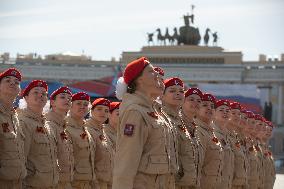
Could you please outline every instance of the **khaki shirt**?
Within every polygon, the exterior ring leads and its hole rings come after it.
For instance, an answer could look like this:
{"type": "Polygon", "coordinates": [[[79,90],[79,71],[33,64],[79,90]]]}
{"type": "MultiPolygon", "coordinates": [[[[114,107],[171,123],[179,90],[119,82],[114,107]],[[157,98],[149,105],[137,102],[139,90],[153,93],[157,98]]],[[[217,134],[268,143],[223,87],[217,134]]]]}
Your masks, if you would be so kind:
{"type": "Polygon", "coordinates": [[[256,149],[255,148],[254,143],[252,139],[248,138],[247,141],[247,156],[249,164],[248,175],[248,180],[249,186],[251,182],[258,183],[259,183],[259,172],[260,170],[259,161],[256,149]]]}
{"type": "Polygon", "coordinates": [[[94,141],[86,127],[85,124],[81,124],[74,119],[70,116],[70,115],[66,117],[66,122],[67,127],[66,128],[71,138],[73,144],[74,164],[74,181],[93,181],[96,179],[95,172],[94,164],[95,152],[95,145],[94,141]]]}
{"type": "Polygon", "coordinates": [[[208,128],[202,121],[198,119],[193,119],[197,126],[196,129],[196,133],[199,138],[201,143],[204,148],[204,158],[202,162],[201,174],[201,178],[200,182],[201,186],[202,189],[216,189],[218,184],[221,183],[221,178],[224,160],[224,150],[222,145],[220,141],[217,137],[213,128],[208,128]]]}
{"type": "Polygon", "coordinates": [[[24,182],[25,186],[38,187],[43,187],[41,186],[49,187],[53,187],[58,184],[59,174],[59,168],[57,162],[57,156],[56,139],[52,130],[46,121],[43,115],[39,116],[28,109],[19,110],[19,117],[20,125],[23,129],[25,137],[25,155],[27,159],[27,166],[28,174],[24,182]]]}
{"type": "Polygon", "coordinates": [[[86,123],[86,126],[92,137],[95,141],[96,147],[94,163],[95,163],[95,170],[97,179],[104,182],[111,183],[112,181],[113,162],[114,154],[114,149],[110,146],[105,134],[103,131],[102,126],[99,125],[94,119],[90,118],[86,123]]]}
{"type": "Polygon", "coordinates": [[[222,180],[218,187],[218,188],[222,189],[223,188],[225,189],[232,188],[233,175],[234,171],[234,159],[233,146],[233,142],[228,133],[228,131],[221,130],[217,125],[215,131],[217,137],[220,141],[223,147],[224,151],[223,167],[222,172],[222,180]]]}
{"type": "Polygon", "coordinates": [[[126,93],[123,98],[122,103],[120,106],[120,124],[118,128],[118,133],[113,175],[113,189],[132,189],[136,178],[135,178],[138,173],[155,175],[174,174],[177,172],[177,167],[175,153],[175,149],[172,148],[176,140],[173,134],[173,129],[164,118],[153,109],[152,104],[152,100],[145,97],[139,93],[130,94],[126,93]]]}
{"type": "Polygon", "coordinates": [[[66,123],[64,119],[53,111],[51,111],[45,116],[47,117],[48,125],[50,125],[53,130],[56,137],[57,143],[58,158],[59,170],[59,181],[62,182],[72,182],[74,173],[74,164],[73,149],[71,137],[67,131],[66,127],[66,123]]]}
{"type": "Polygon", "coordinates": [[[258,185],[259,189],[264,189],[265,174],[264,170],[265,172],[264,159],[265,159],[263,146],[262,146],[260,141],[256,141],[255,146],[257,154],[259,167],[259,177],[258,181],[259,179],[258,185]]]}
{"type": "Polygon", "coordinates": [[[177,130],[178,134],[178,148],[179,166],[179,170],[176,181],[176,184],[180,186],[191,186],[196,187],[200,185],[198,177],[198,148],[195,142],[192,138],[186,126],[184,121],[181,118],[181,113],[177,112],[174,111],[166,107],[162,107],[163,111],[169,116],[169,120],[171,121],[172,125],[174,125],[177,130]]]}
{"type": "Polygon", "coordinates": [[[244,145],[243,144],[242,140],[243,140],[235,131],[229,133],[232,143],[232,147],[234,155],[234,168],[233,185],[236,186],[246,186],[247,184],[247,179],[248,163],[246,157],[246,150],[244,145]]]}
{"type": "Polygon", "coordinates": [[[25,177],[27,173],[25,165],[26,161],[24,153],[24,139],[25,137],[21,128],[19,125],[18,116],[14,109],[6,109],[0,102],[0,161],[0,180],[21,180],[25,177]]]}
{"type": "Polygon", "coordinates": [[[106,134],[107,140],[109,144],[112,148],[113,149],[115,150],[116,146],[117,133],[116,129],[115,129],[109,125],[104,125],[103,129],[105,134],[106,134]]]}
{"type": "Polygon", "coordinates": [[[263,144],[264,154],[264,174],[265,172],[264,187],[266,189],[272,189],[276,178],[276,173],[274,163],[274,159],[272,153],[269,149],[268,144],[263,144]]]}

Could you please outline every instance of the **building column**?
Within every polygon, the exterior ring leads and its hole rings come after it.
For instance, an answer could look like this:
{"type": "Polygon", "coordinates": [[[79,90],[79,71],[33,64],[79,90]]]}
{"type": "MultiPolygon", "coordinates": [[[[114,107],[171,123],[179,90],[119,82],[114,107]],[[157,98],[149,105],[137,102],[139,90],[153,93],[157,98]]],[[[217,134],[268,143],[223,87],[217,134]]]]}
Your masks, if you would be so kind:
{"type": "Polygon", "coordinates": [[[283,84],[280,84],[278,87],[278,101],[277,116],[277,124],[283,124],[283,116],[282,118],[283,114],[283,84]]]}

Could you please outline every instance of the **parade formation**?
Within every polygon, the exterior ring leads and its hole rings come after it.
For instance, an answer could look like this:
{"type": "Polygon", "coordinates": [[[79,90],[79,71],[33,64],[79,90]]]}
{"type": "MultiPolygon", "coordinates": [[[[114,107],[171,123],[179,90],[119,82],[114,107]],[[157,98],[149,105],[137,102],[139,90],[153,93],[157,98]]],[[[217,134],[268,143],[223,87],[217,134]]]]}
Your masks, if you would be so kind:
{"type": "Polygon", "coordinates": [[[116,95],[119,102],[112,102],[104,98],[99,98],[91,102],[88,94],[84,92],[73,94],[69,88],[65,86],[57,89],[49,97],[47,81],[40,80],[33,80],[24,90],[20,91],[20,84],[22,76],[19,70],[12,68],[3,71],[0,76],[0,189],[7,189],[114,189],[249,189],[272,189],[275,181],[276,176],[273,157],[268,142],[272,134],[273,124],[262,116],[244,108],[239,102],[215,98],[214,94],[210,94],[197,88],[186,89],[181,77],[164,78],[165,73],[162,68],[156,67],[144,56],[127,64],[122,77],[119,78],[116,87],[116,95]],[[24,107],[14,107],[14,101],[20,97],[25,103],[24,107]],[[42,110],[48,101],[50,108],[47,114],[42,110]]]}

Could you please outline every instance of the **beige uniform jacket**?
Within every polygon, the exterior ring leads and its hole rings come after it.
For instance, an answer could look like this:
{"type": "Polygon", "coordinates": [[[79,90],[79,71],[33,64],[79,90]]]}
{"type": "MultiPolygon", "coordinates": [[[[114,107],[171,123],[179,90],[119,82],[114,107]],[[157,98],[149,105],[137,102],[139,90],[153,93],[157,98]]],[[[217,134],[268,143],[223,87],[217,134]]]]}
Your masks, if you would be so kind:
{"type": "MultiPolygon", "coordinates": [[[[120,124],[118,128],[118,133],[113,175],[113,189],[130,189],[135,188],[139,178],[140,179],[146,179],[142,182],[146,183],[148,182],[147,178],[157,178],[158,176],[176,174],[177,170],[177,157],[175,157],[175,151],[172,147],[176,140],[173,135],[173,129],[162,116],[155,111],[152,106],[152,100],[145,97],[141,94],[136,92],[133,94],[126,93],[123,98],[119,111],[120,111],[120,124]]],[[[174,184],[166,187],[167,180],[163,180],[165,181],[160,183],[164,188],[174,188],[174,184]]]]}
{"type": "Polygon", "coordinates": [[[184,122],[181,118],[181,114],[170,109],[166,107],[162,107],[163,111],[168,115],[171,122],[176,128],[178,132],[178,145],[179,167],[179,171],[176,180],[176,184],[180,186],[191,186],[196,187],[200,185],[199,181],[198,172],[198,148],[195,142],[192,138],[184,122]]]}
{"type": "Polygon", "coordinates": [[[233,175],[234,171],[234,155],[232,147],[233,146],[232,138],[231,140],[230,136],[227,131],[222,130],[216,126],[215,132],[217,137],[220,141],[223,147],[224,151],[223,167],[222,172],[222,180],[218,187],[220,189],[228,189],[232,188],[233,175]]]}
{"type": "Polygon", "coordinates": [[[102,181],[107,183],[110,184],[112,183],[113,160],[114,156],[114,149],[110,146],[105,134],[103,131],[102,126],[99,125],[94,119],[90,118],[86,123],[86,127],[87,127],[93,139],[95,139],[96,148],[95,155],[95,160],[94,158],[96,176],[99,182],[102,181]]]}
{"type": "Polygon", "coordinates": [[[73,144],[74,164],[74,181],[87,181],[92,182],[96,179],[95,174],[94,162],[95,156],[95,145],[94,141],[89,132],[85,126],[85,123],[81,124],[74,119],[70,116],[66,116],[67,127],[67,131],[70,135],[73,144]]]}
{"type": "Polygon", "coordinates": [[[264,154],[264,174],[265,172],[264,187],[266,189],[272,189],[276,178],[276,174],[275,170],[274,161],[271,151],[269,149],[268,144],[263,144],[264,154]]]}
{"type": "Polygon", "coordinates": [[[246,157],[246,151],[245,146],[244,146],[242,141],[243,139],[235,132],[231,132],[229,133],[232,143],[232,147],[234,155],[234,171],[233,182],[233,186],[247,186],[248,163],[246,157]]]}
{"type": "Polygon", "coordinates": [[[197,135],[200,139],[201,144],[204,148],[204,158],[202,162],[201,175],[200,186],[201,184],[201,189],[216,189],[217,187],[221,182],[221,178],[224,160],[224,152],[222,144],[216,136],[214,131],[213,128],[208,128],[203,122],[198,119],[194,119],[195,122],[197,126],[197,135]]]}
{"type": "Polygon", "coordinates": [[[248,138],[247,141],[247,156],[249,164],[248,175],[248,182],[249,188],[254,189],[254,188],[258,188],[259,178],[260,167],[259,166],[259,160],[256,149],[255,148],[254,143],[252,139],[248,138]]]}
{"type": "Polygon", "coordinates": [[[25,177],[27,173],[25,165],[26,161],[24,153],[24,135],[22,130],[19,125],[18,116],[16,112],[12,109],[6,109],[0,102],[0,161],[0,180],[20,181],[25,177]]]}
{"type": "Polygon", "coordinates": [[[260,189],[264,189],[265,171],[264,173],[265,169],[264,160],[265,158],[263,146],[262,146],[260,141],[256,141],[255,146],[257,154],[259,167],[259,177],[258,188],[260,189]]]}
{"type": "Polygon", "coordinates": [[[39,116],[28,109],[19,110],[19,117],[20,125],[23,129],[25,137],[25,153],[27,160],[27,168],[28,174],[24,181],[26,186],[37,187],[53,187],[58,184],[59,176],[59,168],[57,162],[57,156],[56,139],[54,135],[53,131],[47,123],[43,115],[39,116]]]}
{"type": "Polygon", "coordinates": [[[74,169],[74,161],[73,150],[72,141],[70,136],[66,129],[66,121],[60,116],[51,110],[46,116],[47,117],[48,125],[50,125],[53,130],[57,140],[58,163],[59,165],[59,182],[71,182],[73,181],[74,169]]]}
{"type": "Polygon", "coordinates": [[[117,133],[116,129],[115,129],[109,125],[105,125],[103,128],[104,132],[106,135],[108,143],[109,143],[114,150],[115,150],[116,146],[117,133]]]}

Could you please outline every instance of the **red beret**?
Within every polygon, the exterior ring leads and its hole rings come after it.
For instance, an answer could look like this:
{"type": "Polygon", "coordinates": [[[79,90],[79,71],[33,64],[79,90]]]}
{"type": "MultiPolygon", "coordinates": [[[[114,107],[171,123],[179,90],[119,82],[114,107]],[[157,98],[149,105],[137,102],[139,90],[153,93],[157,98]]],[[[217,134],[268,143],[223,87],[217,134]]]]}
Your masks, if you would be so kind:
{"type": "Polygon", "coordinates": [[[222,99],[220,101],[219,99],[216,103],[215,109],[216,108],[217,108],[223,105],[228,106],[230,109],[230,102],[228,100],[222,99]]]}
{"type": "Polygon", "coordinates": [[[110,105],[110,112],[115,111],[113,110],[118,109],[121,103],[122,102],[111,102],[110,105]]]}
{"type": "Polygon", "coordinates": [[[254,118],[255,116],[253,112],[251,111],[246,111],[244,112],[247,116],[247,118],[254,118]]]}
{"type": "Polygon", "coordinates": [[[72,98],[72,102],[78,100],[83,100],[90,101],[90,97],[87,93],[83,92],[80,92],[73,94],[72,98]]]}
{"type": "Polygon", "coordinates": [[[71,91],[68,87],[64,86],[62,87],[61,87],[56,90],[51,94],[50,99],[53,100],[54,100],[57,95],[61,93],[66,93],[71,95],[72,97],[72,92],[71,91]]]}
{"type": "Polygon", "coordinates": [[[180,85],[178,86],[184,87],[183,81],[179,78],[175,77],[171,78],[167,78],[169,79],[164,80],[165,88],[167,88],[171,86],[175,86],[180,85]]]}
{"type": "Polygon", "coordinates": [[[20,81],[22,80],[22,76],[20,72],[20,71],[15,68],[10,68],[6,70],[1,73],[0,74],[0,80],[4,78],[4,77],[11,76],[15,77],[20,81]]]}
{"type": "Polygon", "coordinates": [[[25,96],[27,96],[31,89],[35,88],[36,87],[41,87],[45,88],[46,91],[48,91],[48,86],[46,82],[42,80],[32,80],[34,81],[30,82],[28,86],[23,90],[22,94],[23,98],[25,96]]]}
{"type": "Polygon", "coordinates": [[[156,67],[155,66],[154,71],[156,71],[159,75],[164,76],[164,70],[160,67],[156,67]]]}
{"type": "Polygon", "coordinates": [[[99,98],[95,100],[94,100],[92,104],[92,109],[96,107],[95,106],[99,105],[103,105],[108,107],[109,109],[110,107],[110,101],[107,99],[103,98],[99,98]]]}
{"type": "Polygon", "coordinates": [[[141,74],[145,67],[150,63],[145,57],[142,57],[138,59],[131,62],[126,66],[123,77],[124,78],[124,82],[128,85],[140,75],[138,74],[141,74]]]}
{"type": "Polygon", "coordinates": [[[242,108],[240,104],[241,103],[235,102],[231,102],[230,105],[231,109],[236,109],[241,110],[242,108]]]}
{"type": "Polygon", "coordinates": [[[273,128],[273,125],[271,121],[266,120],[265,122],[268,126],[273,128]]]}
{"type": "Polygon", "coordinates": [[[208,93],[205,93],[203,94],[201,99],[203,100],[201,101],[209,101],[215,104],[214,105],[216,104],[216,99],[213,95],[208,93]]]}
{"type": "Polygon", "coordinates": [[[254,116],[255,120],[264,121],[265,119],[262,115],[258,114],[255,114],[255,118],[254,116]]]}
{"type": "Polygon", "coordinates": [[[189,97],[187,96],[195,94],[199,96],[200,96],[201,99],[203,95],[200,89],[196,88],[189,88],[185,93],[185,97],[189,97]]]}

